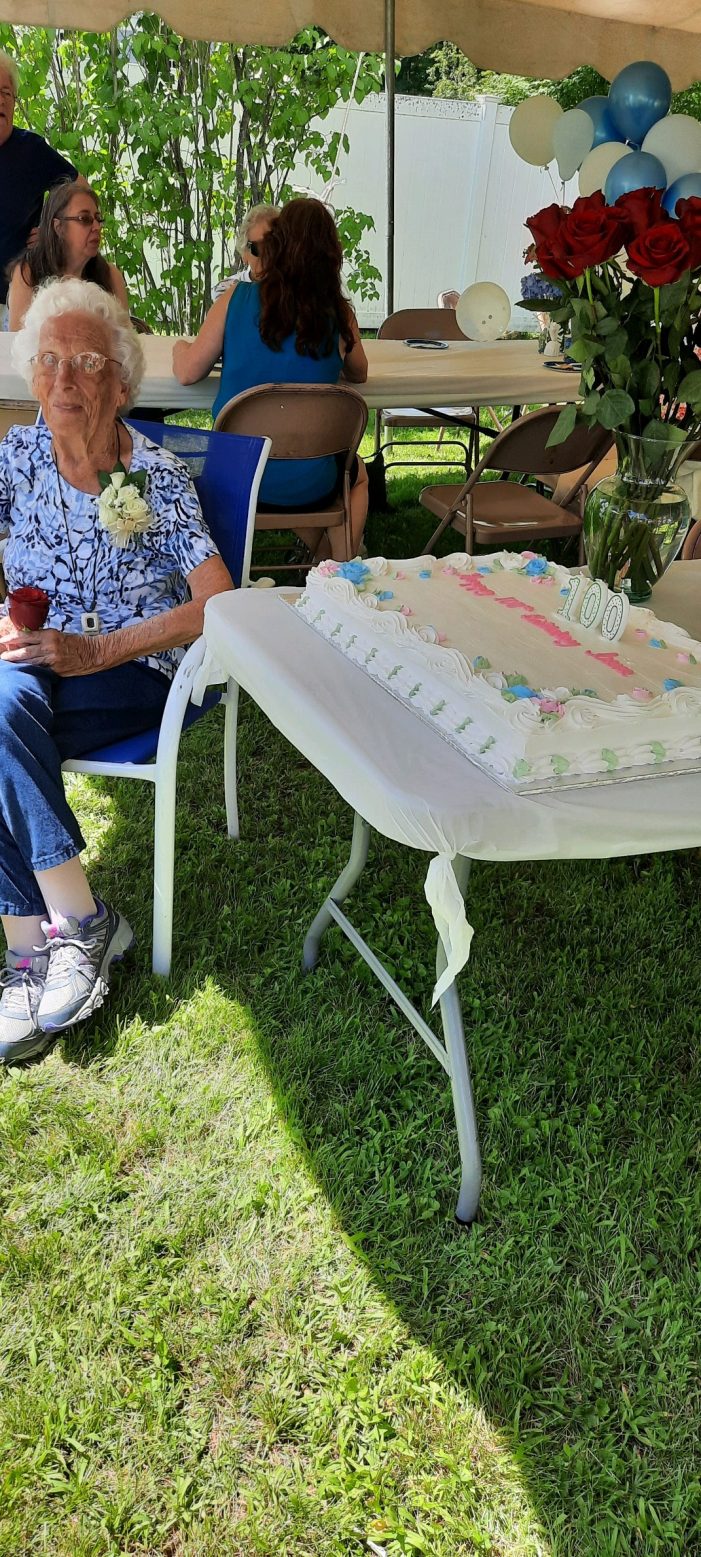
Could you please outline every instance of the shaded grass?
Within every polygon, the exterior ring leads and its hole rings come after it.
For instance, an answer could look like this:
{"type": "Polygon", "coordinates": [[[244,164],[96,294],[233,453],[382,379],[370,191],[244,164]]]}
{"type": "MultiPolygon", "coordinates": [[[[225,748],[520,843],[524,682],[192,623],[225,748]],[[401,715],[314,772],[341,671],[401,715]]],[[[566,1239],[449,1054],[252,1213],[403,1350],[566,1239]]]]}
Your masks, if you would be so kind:
{"type": "MultiPolygon", "coordinates": [[[[338,933],[330,932],[315,975],[300,975],[301,936],[349,849],[351,816],[331,790],[244,699],[241,719],[242,843],[226,841],[220,783],[221,715],[210,715],[183,743],[179,794],[175,964],[171,982],[150,977],[150,798],[140,786],[74,779],[71,787],[89,839],[90,876],[135,924],[139,951],[119,976],[111,1006],[37,1064],[7,1075],[0,1089],[3,1329],[0,1347],[0,1552],[73,1557],[145,1552],[170,1557],[349,1557],[371,1541],[388,1553],[668,1557],[701,1551],[698,1348],[699,1316],[698,856],[692,853],[605,862],[473,867],[469,910],[477,935],[461,984],[485,1162],[482,1218],[467,1237],[452,1222],[459,1167],[448,1081],[338,933]]],[[[422,890],[426,859],[378,838],[352,911],[360,928],[418,1000],[431,987],[434,938],[422,890]]],[[[426,532],[415,475],[393,479],[394,512],[370,519],[369,550],[409,555],[426,532]]]]}

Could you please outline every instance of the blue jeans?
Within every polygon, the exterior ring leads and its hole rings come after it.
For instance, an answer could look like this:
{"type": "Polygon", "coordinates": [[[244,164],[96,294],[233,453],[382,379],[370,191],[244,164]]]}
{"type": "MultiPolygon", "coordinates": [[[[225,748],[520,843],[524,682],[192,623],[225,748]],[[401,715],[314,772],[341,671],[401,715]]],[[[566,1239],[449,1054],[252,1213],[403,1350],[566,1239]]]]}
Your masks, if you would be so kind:
{"type": "Polygon", "coordinates": [[[153,668],[133,662],[88,676],[62,678],[46,668],[25,668],[0,660],[0,914],[16,916],[42,915],[46,907],[33,873],[50,869],[76,856],[85,846],[78,824],[66,801],[60,765],[65,758],[82,756],[101,747],[159,725],[171,683],[167,676],[153,668]]]}

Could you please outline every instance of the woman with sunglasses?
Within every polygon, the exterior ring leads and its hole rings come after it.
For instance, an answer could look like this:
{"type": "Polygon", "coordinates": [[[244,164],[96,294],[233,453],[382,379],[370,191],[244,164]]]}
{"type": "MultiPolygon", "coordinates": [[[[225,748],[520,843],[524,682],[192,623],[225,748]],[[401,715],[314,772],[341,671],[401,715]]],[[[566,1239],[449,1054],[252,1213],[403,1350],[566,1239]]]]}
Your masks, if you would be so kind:
{"type": "MultiPolygon", "coordinates": [[[[286,204],[260,244],[256,241],[261,278],[233,289],[213,304],[195,341],[176,341],[173,351],[173,372],[185,386],[206,376],[221,354],[222,362],[220,390],[213,406],[214,417],[230,399],[260,384],[335,384],[341,379],[362,384],[367,378],[367,360],[352,307],[343,294],[341,274],[343,254],[333,216],[318,199],[301,197],[286,204]]],[[[261,505],[291,513],[320,509],[337,493],[342,476],[333,457],[298,460],[277,460],[266,468],[260,488],[261,505]]],[[[367,472],[360,459],[351,478],[351,524],[353,548],[360,547],[368,508],[367,472]]],[[[335,556],[344,543],[340,525],[324,532],[318,545],[318,531],[299,529],[297,533],[316,561],[335,556]]]]}
{"type": "Polygon", "coordinates": [[[45,201],[35,244],[27,248],[11,270],[8,297],[9,331],[18,331],[37,287],[50,278],[74,278],[92,281],[115,297],[128,312],[129,305],[125,282],[120,270],[99,252],[103,222],[96,195],[87,187],[77,189],[74,182],[66,182],[53,189],[45,201]]]}
{"type": "Polygon", "coordinates": [[[272,224],[280,214],[280,208],[269,204],[259,204],[252,207],[244,216],[236,235],[235,248],[243,264],[246,268],[238,273],[227,275],[215,287],[212,295],[213,301],[242,282],[256,281],[260,278],[261,266],[262,244],[272,224]]]}

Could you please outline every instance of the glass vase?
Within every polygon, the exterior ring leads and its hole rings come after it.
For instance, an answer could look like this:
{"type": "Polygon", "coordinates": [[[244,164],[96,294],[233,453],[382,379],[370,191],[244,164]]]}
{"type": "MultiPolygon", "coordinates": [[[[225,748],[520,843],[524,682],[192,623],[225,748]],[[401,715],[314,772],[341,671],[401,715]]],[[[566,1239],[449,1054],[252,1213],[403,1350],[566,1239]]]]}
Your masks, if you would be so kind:
{"type": "Polygon", "coordinates": [[[612,589],[620,589],[627,593],[634,604],[649,600],[653,587],[679,552],[689,525],[690,506],[684,490],[675,480],[676,474],[697,434],[680,444],[669,445],[660,439],[617,433],[615,439],[618,455],[618,470],[597,483],[587,498],[584,511],[584,545],[590,575],[603,580],[612,589]]]}

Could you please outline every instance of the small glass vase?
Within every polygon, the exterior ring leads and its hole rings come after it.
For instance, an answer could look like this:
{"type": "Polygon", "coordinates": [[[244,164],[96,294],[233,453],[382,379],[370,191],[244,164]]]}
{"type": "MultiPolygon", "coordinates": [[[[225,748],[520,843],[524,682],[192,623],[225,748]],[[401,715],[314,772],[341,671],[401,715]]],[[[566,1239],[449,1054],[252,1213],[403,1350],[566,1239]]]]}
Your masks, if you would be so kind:
{"type": "Polygon", "coordinates": [[[615,439],[618,455],[618,470],[598,482],[587,498],[584,511],[584,546],[590,575],[606,582],[609,588],[626,592],[634,604],[648,601],[654,587],[681,548],[690,521],[690,505],[684,490],[675,480],[678,469],[698,435],[691,436],[681,444],[669,445],[658,439],[617,432],[615,439]]]}

